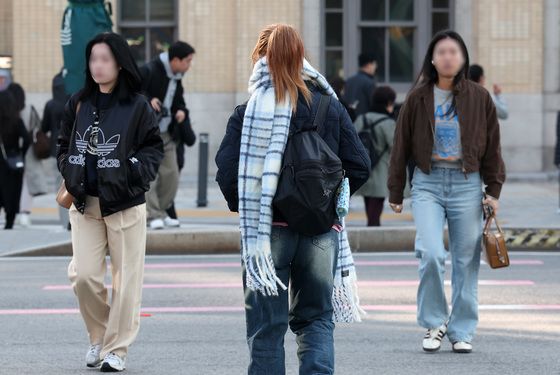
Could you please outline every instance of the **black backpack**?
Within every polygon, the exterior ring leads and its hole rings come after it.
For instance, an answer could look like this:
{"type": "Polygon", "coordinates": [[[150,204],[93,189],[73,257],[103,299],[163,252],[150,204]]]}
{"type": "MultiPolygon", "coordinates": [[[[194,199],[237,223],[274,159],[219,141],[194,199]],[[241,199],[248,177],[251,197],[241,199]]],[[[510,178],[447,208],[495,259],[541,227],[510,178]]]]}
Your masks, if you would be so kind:
{"type": "Polygon", "coordinates": [[[375,168],[375,167],[379,162],[387,147],[381,152],[378,152],[375,147],[377,142],[377,138],[374,130],[375,126],[389,118],[387,115],[377,120],[370,124],[368,120],[366,115],[363,115],[363,120],[365,124],[363,128],[358,134],[359,138],[366,149],[370,157],[371,165],[371,169],[375,168]]]}
{"type": "Polygon", "coordinates": [[[283,158],[276,195],[273,200],[273,206],[283,217],[291,229],[299,233],[311,236],[327,233],[335,222],[336,216],[335,202],[336,198],[336,192],[344,176],[341,160],[319,135],[319,128],[325,123],[330,101],[330,96],[321,95],[319,106],[312,126],[290,131],[283,158]]]}

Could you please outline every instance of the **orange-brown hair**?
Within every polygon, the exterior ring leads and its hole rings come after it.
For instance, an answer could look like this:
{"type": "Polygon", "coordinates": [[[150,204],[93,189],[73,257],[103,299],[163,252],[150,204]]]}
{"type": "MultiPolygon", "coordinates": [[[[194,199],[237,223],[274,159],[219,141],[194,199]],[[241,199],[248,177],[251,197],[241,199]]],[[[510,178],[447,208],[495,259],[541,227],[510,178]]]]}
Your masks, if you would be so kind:
{"type": "Polygon", "coordinates": [[[279,103],[284,101],[288,95],[294,112],[296,110],[299,90],[309,104],[311,98],[311,94],[302,77],[303,64],[305,53],[303,42],[298,32],[291,26],[284,24],[273,24],[266,27],[261,31],[256,45],[253,51],[252,56],[253,64],[257,62],[261,57],[266,56],[267,62],[275,90],[276,102],[279,103]]]}

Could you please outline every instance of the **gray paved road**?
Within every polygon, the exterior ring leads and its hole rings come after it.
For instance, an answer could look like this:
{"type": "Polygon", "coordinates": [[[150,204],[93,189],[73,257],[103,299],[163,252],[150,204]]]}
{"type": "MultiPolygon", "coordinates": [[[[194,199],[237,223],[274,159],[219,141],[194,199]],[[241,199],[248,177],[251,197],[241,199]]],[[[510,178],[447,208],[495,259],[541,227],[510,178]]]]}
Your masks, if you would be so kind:
{"type": "MultiPolygon", "coordinates": [[[[363,323],[338,327],[336,331],[336,368],[338,374],[560,374],[560,253],[512,253],[513,264],[510,269],[494,271],[483,265],[480,286],[481,320],[478,334],[474,342],[475,350],[471,355],[452,354],[448,341],[440,353],[433,355],[424,354],[419,346],[424,332],[415,323],[416,266],[412,253],[395,254],[361,254],[357,256],[362,302],[370,312],[363,323]]],[[[130,350],[127,372],[133,374],[244,374],[248,362],[244,332],[238,256],[183,256],[179,257],[148,257],[146,270],[142,325],[138,340],[130,350]]],[[[68,258],[1,258],[0,266],[0,374],[91,374],[95,371],[85,369],[83,362],[87,341],[82,321],[76,311],[76,303],[65,277],[68,258]]],[[[289,332],[286,339],[288,374],[297,374],[297,368],[293,335],[289,332]]]]}

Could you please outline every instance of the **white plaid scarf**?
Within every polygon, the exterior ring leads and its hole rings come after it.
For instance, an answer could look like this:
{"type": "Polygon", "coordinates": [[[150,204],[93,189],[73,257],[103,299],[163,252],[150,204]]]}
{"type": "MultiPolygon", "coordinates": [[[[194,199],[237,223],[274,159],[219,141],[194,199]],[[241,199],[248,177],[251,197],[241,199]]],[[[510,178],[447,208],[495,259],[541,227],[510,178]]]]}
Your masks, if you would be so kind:
{"type": "MultiPolygon", "coordinates": [[[[288,96],[283,103],[277,104],[274,89],[265,57],[256,62],[249,83],[250,98],[244,116],[241,139],[238,179],[240,226],[241,236],[242,258],[246,271],[246,284],[249,289],[267,296],[278,296],[278,285],[283,289],[288,289],[277,276],[271,254],[271,243],[270,239],[273,213],[272,202],[276,192],[285,147],[288,139],[292,110],[288,96]]],[[[337,261],[337,274],[333,295],[334,321],[360,321],[360,312],[355,284],[355,269],[345,229],[339,234],[340,252],[337,261]]],[[[303,76],[315,82],[323,92],[335,98],[335,93],[323,76],[304,59],[303,76]]]]}

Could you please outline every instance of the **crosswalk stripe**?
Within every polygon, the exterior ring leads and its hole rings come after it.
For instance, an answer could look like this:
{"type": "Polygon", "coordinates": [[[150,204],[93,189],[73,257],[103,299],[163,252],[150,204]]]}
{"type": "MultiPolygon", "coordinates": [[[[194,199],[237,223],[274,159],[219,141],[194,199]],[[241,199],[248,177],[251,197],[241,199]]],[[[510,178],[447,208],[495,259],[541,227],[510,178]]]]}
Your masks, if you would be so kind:
{"type": "MultiPolygon", "coordinates": [[[[217,289],[242,288],[241,282],[217,282],[215,283],[147,283],[143,284],[143,289],[217,289]]],[[[418,286],[419,280],[362,280],[358,282],[358,286],[363,288],[372,287],[395,287],[418,286]]],[[[536,284],[530,280],[479,280],[479,285],[484,286],[532,286],[536,284]]],[[[49,291],[72,290],[72,286],[68,284],[57,284],[55,285],[46,285],[41,289],[49,291]]],[[[446,280],[444,285],[451,285],[451,281],[446,280]]],[[[111,288],[111,285],[106,285],[106,288],[111,288]]]]}
{"type": "MultiPolygon", "coordinates": [[[[213,313],[244,312],[244,306],[179,306],[177,307],[145,307],[141,309],[141,313],[213,313]]],[[[31,308],[27,309],[0,309],[0,316],[13,315],[56,315],[79,314],[79,310],[75,308],[31,308]]],[[[479,309],[483,311],[509,311],[513,310],[520,311],[560,311],[560,305],[549,305],[530,304],[526,305],[480,305],[479,309]]],[[[366,311],[373,312],[416,312],[416,305],[365,305],[361,307],[366,311]]]]}

